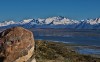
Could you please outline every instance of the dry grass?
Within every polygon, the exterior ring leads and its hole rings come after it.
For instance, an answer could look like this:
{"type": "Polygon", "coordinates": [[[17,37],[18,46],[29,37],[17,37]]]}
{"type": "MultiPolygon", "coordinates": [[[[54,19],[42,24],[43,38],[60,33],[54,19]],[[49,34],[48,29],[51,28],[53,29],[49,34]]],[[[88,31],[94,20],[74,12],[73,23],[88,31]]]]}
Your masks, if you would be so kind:
{"type": "Polygon", "coordinates": [[[37,62],[100,62],[100,58],[95,58],[90,56],[84,55],[80,55],[82,54],[77,53],[72,49],[68,47],[67,46],[66,44],[57,42],[53,42],[43,41],[38,40],[37,42],[36,40],[36,46],[35,51],[36,57],[35,55],[37,62]]]}

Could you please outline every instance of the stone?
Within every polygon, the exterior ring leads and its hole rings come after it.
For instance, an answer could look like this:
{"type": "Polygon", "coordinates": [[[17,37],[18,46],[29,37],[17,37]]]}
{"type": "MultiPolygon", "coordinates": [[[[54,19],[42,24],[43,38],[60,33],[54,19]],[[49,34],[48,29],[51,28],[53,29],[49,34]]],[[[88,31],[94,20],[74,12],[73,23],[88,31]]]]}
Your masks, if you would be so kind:
{"type": "Polygon", "coordinates": [[[30,31],[21,27],[15,27],[8,29],[3,31],[3,32],[0,33],[0,62],[27,62],[27,60],[29,60],[33,54],[34,53],[34,49],[35,41],[34,43],[33,33],[30,31]]]}

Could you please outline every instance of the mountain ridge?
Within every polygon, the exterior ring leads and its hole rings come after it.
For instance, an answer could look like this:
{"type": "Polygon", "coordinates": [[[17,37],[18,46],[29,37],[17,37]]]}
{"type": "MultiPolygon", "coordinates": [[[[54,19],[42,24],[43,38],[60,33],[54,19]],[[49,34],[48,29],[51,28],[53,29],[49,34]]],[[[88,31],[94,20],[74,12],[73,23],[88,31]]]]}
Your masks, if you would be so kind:
{"type": "Polygon", "coordinates": [[[34,28],[32,27],[37,28],[65,28],[78,29],[100,29],[100,18],[91,19],[81,20],[80,21],[71,19],[65,17],[59,16],[55,17],[49,17],[45,19],[37,18],[39,19],[24,19],[23,21],[17,22],[11,21],[7,21],[0,23],[0,28],[8,28],[16,26],[21,26],[27,28],[34,28]]]}

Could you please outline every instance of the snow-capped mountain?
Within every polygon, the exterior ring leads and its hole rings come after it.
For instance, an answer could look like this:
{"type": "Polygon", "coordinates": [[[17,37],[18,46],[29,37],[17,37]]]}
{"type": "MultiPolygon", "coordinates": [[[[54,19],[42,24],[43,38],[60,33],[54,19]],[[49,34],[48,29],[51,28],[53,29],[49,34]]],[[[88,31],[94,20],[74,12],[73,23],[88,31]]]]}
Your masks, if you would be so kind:
{"type": "Polygon", "coordinates": [[[0,28],[7,28],[17,26],[21,26],[27,28],[34,28],[32,27],[37,28],[68,28],[72,29],[70,28],[77,29],[100,29],[100,18],[93,19],[81,20],[82,21],[68,19],[68,18],[60,16],[56,17],[51,17],[44,19],[39,18],[37,19],[26,19],[22,21],[18,22],[11,21],[7,21],[0,23],[0,28]]]}
{"type": "Polygon", "coordinates": [[[97,19],[92,20],[94,19],[87,20],[87,23],[92,24],[90,25],[100,24],[100,18],[95,18],[97,19]]]}
{"type": "Polygon", "coordinates": [[[5,21],[1,23],[0,22],[0,26],[6,26],[12,24],[17,24],[13,21],[5,21]]]}

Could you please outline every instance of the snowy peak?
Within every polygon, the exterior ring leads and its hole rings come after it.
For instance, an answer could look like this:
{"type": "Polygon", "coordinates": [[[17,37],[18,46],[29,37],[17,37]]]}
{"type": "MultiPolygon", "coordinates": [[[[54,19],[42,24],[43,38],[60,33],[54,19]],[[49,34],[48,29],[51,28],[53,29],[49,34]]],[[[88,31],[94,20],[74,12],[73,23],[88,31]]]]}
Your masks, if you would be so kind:
{"type": "Polygon", "coordinates": [[[57,17],[51,17],[44,19],[38,19],[39,23],[46,24],[50,24],[59,25],[64,24],[64,25],[68,24],[72,24],[79,23],[79,21],[75,20],[71,20],[67,18],[59,16],[57,17]]]}
{"type": "Polygon", "coordinates": [[[33,19],[26,19],[22,21],[23,24],[31,22],[33,19]]]}
{"type": "Polygon", "coordinates": [[[51,17],[44,19],[39,19],[37,20],[41,23],[48,24],[52,24],[50,23],[60,21],[65,17],[61,17],[60,16],[56,17],[51,17]]]}
{"type": "Polygon", "coordinates": [[[11,24],[15,24],[15,22],[13,21],[5,21],[1,23],[0,22],[0,26],[6,26],[11,24]]]}
{"type": "Polygon", "coordinates": [[[91,19],[87,20],[87,24],[88,23],[92,25],[99,24],[100,22],[100,18],[95,18],[97,19],[91,19]]]}
{"type": "Polygon", "coordinates": [[[26,19],[22,21],[18,22],[11,21],[7,21],[0,23],[0,27],[7,26],[5,27],[10,26],[18,26],[31,27],[36,27],[40,28],[38,27],[45,28],[43,27],[50,28],[56,28],[56,27],[60,28],[58,27],[63,28],[70,28],[81,29],[85,28],[83,29],[96,29],[94,28],[99,29],[100,29],[100,18],[93,19],[81,20],[82,21],[74,20],[70,19],[65,17],[59,16],[55,17],[51,17],[44,19],[39,18],[37,19],[26,19]]]}

